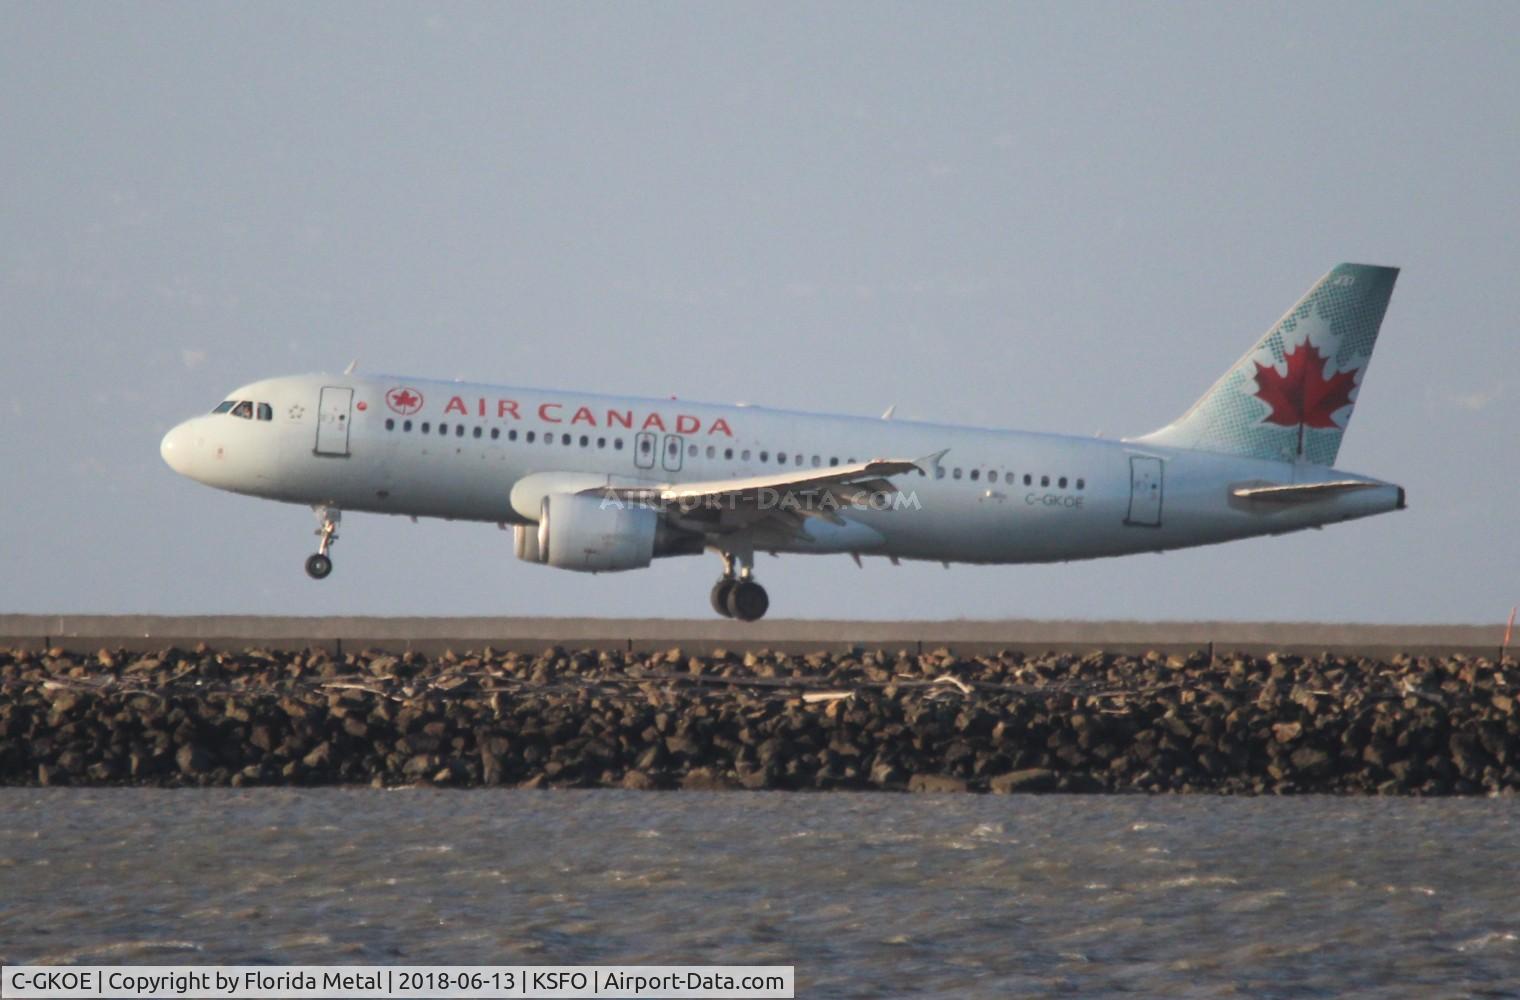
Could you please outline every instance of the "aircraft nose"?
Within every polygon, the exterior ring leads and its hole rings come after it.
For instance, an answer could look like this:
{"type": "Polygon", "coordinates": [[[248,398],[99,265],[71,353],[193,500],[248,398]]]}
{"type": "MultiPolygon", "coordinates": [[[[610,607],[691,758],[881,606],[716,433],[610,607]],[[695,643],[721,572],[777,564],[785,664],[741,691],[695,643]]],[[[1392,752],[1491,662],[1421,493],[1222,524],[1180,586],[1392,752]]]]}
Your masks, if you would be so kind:
{"type": "Polygon", "coordinates": [[[161,456],[167,465],[177,473],[184,475],[189,475],[190,459],[190,432],[186,423],[181,423],[166,433],[161,441],[160,450],[161,456]]]}

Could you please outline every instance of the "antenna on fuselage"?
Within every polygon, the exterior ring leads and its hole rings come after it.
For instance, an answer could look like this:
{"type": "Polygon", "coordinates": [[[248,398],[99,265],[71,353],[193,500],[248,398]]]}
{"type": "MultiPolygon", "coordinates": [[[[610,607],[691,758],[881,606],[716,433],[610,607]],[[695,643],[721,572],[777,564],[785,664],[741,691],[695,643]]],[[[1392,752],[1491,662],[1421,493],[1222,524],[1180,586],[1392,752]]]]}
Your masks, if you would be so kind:
{"type": "Polygon", "coordinates": [[[343,371],[343,375],[350,375],[354,373],[357,365],[357,359],[353,359],[343,371]]]}
{"type": "Polygon", "coordinates": [[[894,414],[897,404],[895,402],[889,406],[882,414],[880,419],[885,420],[891,420],[894,414]]]}

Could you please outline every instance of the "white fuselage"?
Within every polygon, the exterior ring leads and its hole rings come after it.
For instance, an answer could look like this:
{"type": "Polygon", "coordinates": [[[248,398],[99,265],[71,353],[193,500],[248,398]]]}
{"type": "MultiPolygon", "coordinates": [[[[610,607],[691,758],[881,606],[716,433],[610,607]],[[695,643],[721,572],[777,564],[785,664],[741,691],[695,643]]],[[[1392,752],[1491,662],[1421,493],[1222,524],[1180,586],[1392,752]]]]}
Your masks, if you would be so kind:
{"type": "Polygon", "coordinates": [[[1392,510],[1404,505],[1401,488],[1311,464],[1250,459],[1131,442],[732,406],[389,377],[316,375],[269,379],[238,389],[228,399],[268,405],[268,420],[219,413],[193,418],[169,432],[161,449],[175,471],[220,489],[293,503],[390,514],[520,524],[537,520],[538,508],[519,487],[532,477],[539,481],[675,484],[751,477],[873,460],[938,455],[937,464],[892,478],[900,493],[883,509],[851,509],[849,531],[822,517],[808,519],[808,531],[761,538],[756,548],[794,552],[847,552],[950,562],[1009,563],[1071,560],[1192,546],[1300,529],[1392,510]],[[1249,502],[1231,494],[1241,485],[1333,482],[1370,485],[1290,504],[1249,502]]]}

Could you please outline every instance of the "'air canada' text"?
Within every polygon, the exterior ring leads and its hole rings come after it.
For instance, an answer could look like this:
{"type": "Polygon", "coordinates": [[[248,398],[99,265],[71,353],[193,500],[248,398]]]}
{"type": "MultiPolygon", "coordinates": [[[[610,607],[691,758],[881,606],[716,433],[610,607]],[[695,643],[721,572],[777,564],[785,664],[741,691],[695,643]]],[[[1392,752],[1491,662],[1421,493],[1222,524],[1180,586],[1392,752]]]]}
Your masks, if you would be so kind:
{"type": "MultiPolygon", "coordinates": [[[[595,409],[582,404],[572,409],[570,404],[544,401],[528,411],[542,423],[561,424],[697,435],[701,434],[734,437],[734,432],[724,417],[717,417],[705,424],[701,417],[686,413],[665,414],[657,411],[642,412],[631,408],[615,408],[595,409]]],[[[457,395],[451,397],[444,408],[444,414],[508,420],[523,420],[523,405],[517,400],[502,398],[490,399],[479,397],[469,400],[457,395]]]]}

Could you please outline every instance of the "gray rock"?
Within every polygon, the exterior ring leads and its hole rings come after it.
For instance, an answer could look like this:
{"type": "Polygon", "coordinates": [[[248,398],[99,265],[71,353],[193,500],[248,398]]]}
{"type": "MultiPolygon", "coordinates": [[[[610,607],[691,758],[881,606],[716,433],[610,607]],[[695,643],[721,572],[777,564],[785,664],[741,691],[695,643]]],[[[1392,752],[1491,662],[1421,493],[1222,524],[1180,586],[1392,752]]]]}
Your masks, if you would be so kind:
{"type": "Polygon", "coordinates": [[[735,783],[712,769],[702,767],[690,769],[681,779],[681,787],[686,790],[706,791],[713,790],[726,790],[735,787],[735,783]]]}
{"type": "Polygon", "coordinates": [[[316,770],[325,770],[332,760],[333,748],[331,743],[324,741],[302,758],[303,764],[308,768],[316,770]]]}
{"type": "Polygon", "coordinates": [[[1042,768],[1028,768],[993,777],[989,782],[989,788],[992,792],[1002,794],[1018,792],[1047,791],[1055,789],[1057,776],[1050,770],[1042,768]]]}
{"type": "Polygon", "coordinates": [[[968,789],[968,783],[963,779],[952,776],[939,774],[915,774],[909,779],[907,787],[910,792],[935,794],[956,793],[965,793],[968,789]]]}
{"type": "Polygon", "coordinates": [[[188,744],[179,748],[175,756],[176,765],[181,773],[188,776],[194,776],[202,774],[209,770],[211,766],[211,757],[203,748],[195,744],[188,744]]]}
{"type": "Polygon", "coordinates": [[[419,778],[427,775],[435,771],[439,763],[438,756],[431,754],[418,754],[408,758],[402,769],[402,775],[411,778],[419,778]]]}
{"type": "Polygon", "coordinates": [[[635,790],[652,790],[658,787],[654,779],[644,772],[637,770],[626,772],[621,781],[621,788],[635,790]]]}
{"type": "Polygon", "coordinates": [[[889,761],[878,759],[870,769],[869,780],[871,784],[881,788],[900,787],[903,783],[905,775],[901,769],[889,761]]]}
{"type": "Polygon", "coordinates": [[[1301,747],[1293,752],[1289,759],[1296,770],[1307,775],[1318,775],[1328,770],[1331,758],[1325,751],[1312,747],[1301,747]]]}

